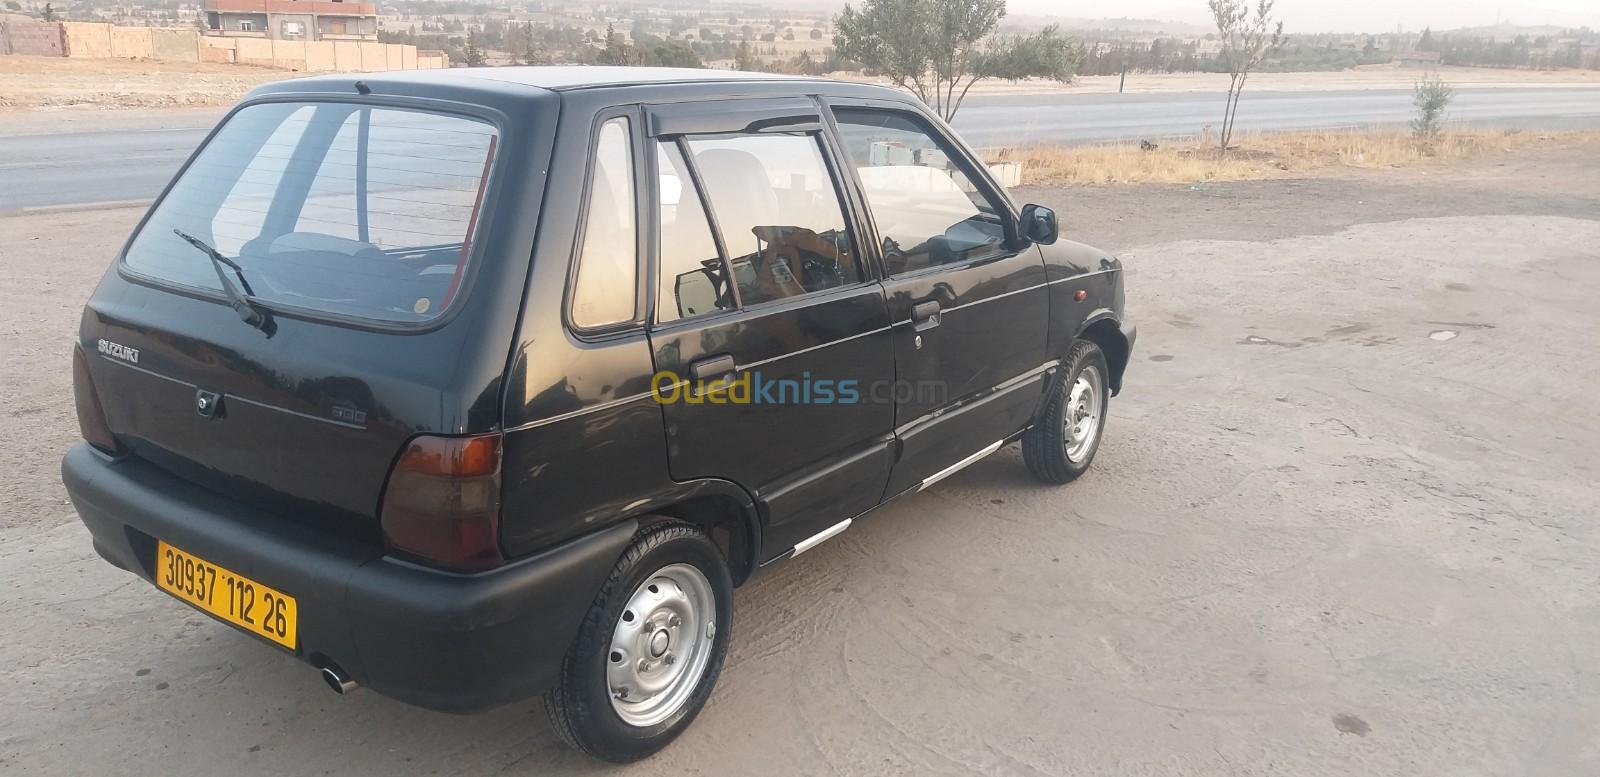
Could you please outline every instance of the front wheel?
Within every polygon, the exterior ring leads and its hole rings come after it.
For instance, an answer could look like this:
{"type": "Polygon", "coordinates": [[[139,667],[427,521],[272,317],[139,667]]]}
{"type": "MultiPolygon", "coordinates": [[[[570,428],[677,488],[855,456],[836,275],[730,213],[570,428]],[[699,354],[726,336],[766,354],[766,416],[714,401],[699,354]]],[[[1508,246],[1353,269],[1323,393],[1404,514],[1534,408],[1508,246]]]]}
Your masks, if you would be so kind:
{"type": "Polygon", "coordinates": [[[593,756],[618,763],[641,759],[661,749],[686,729],[709,698],[724,661],[729,643],[732,609],[732,578],[718,548],[699,528],[674,521],[641,529],[604,584],[564,661],[560,680],[545,701],[556,732],[568,743],[593,756]]]}
{"type": "Polygon", "coordinates": [[[1070,482],[1087,471],[1099,447],[1104,431],[1110,394],[1107,362],[1102,351],[1092,342],[1079,340],[1073,346],[1052,382],[1043,408],[1034,425],[1023,436],[1024,461],[1034,475],[1045,482],[1059,484],[1070,482]]]}

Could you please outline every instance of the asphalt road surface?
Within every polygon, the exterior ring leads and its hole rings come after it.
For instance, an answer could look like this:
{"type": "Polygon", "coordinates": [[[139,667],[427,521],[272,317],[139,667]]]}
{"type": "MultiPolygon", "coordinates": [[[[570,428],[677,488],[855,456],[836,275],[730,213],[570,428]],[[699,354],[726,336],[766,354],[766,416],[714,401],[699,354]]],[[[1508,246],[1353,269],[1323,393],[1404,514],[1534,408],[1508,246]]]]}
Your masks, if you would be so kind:
{"type": "MultiPolygon", "coordinates": [[[[210,110],[121,115],[112,111],[64,129],[31,127],[18,134],[0,120],[0,177],[8,183],[0,189],[0,213],[32,209],[147,200],[154,197],[223,112],[210,110]]],[[[1222,100],[1220,93],[982,95],[969,98],[955,124],[972,145],[984,147],[1034,142],[1074,143],[1193,134],[1216,122],[1222,100]]],[[[1245,93],[1238,120],[1239,130],[1278,130],[1400,124],[1412,117],[1411,94],[1405,90],[1365,90],[1361,91],[1245,93]]],[[[1467,123],[1546,129],[1600,127],[1600,87],[1462,89],[1451,106],[1450,119],[1467,123]]]]}

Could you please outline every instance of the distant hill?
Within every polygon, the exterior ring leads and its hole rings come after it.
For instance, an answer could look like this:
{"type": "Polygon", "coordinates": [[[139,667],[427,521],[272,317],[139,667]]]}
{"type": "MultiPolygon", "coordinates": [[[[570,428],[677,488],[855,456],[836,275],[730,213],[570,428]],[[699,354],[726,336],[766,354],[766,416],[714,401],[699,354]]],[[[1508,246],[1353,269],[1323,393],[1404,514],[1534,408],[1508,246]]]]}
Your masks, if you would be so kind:
{"type": "Polygon", "coordinates": [[[1005,24],[1027,27],[1040,27],[1050,24],[1059,24],[1063,29],[1074,31],[1123,32],[1140,35],[1158,35],[1187,38],[1199,37],[1215,31],[1212,27],[1168,20],[1131,18],[1087,18],[1046,16],[1012,13],[1005,17],[1005,24]]]}
{"type": "Polygon", "coordinates": [[[1537,25],[1521,26],[1509,21],[1495,25],[1432,31],[1436,34],[1458,35],[1482,38],[1509,39],[1522,35],[1532,38],[1543,36],[1558,36],[1572,28],[1550,25],[1537,25]]]}

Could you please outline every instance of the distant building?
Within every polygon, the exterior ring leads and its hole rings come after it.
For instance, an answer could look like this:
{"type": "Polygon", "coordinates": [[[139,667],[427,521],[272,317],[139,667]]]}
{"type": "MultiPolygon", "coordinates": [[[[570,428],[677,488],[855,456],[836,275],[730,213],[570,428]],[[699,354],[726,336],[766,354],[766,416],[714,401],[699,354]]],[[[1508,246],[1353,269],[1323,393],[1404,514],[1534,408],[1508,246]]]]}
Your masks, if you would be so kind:
{"type": "Polygon", "coordinates": [[[1403,66],[1425,67],[1436,66],[1440,65],[1440,52],[1434,51],[1409,51],[1399,54],[1394,60],[1403,66]]]}
{"type": "Polygon", "coordinates": [[[209,35],[313,41],[318,40],[377,40],[376,4],[338,0],[202,0],[209,35]]]}

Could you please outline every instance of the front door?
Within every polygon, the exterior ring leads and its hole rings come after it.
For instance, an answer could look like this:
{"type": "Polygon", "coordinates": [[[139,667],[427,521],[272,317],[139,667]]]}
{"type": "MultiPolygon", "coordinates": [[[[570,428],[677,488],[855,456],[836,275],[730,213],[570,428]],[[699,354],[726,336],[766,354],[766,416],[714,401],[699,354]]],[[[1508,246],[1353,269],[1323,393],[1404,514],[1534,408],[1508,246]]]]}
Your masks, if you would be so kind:
{"type": "Polygon", "coordinates": [[[876,505],[889,475],[893,403],[868,401],[870,387],[892,381],[893,360],[884,295],[863,261],[850,211],[841,206],[840,159],[823,135],[814,102],[782,100],[770,116],[678,105],[653,111],[656,294],[650,339],[657,371],[653,387],[663,410],[674,479],[719,478],[731,480],[752,492],[763,515],[762,560],[775,557],[876,505]],[[720,115],[738,126],[711,124],[720,115]]]}
{"type": "Polygon", "coordinates": [[[837,130],[870,213],[883,262],[897,376],[895,428],[900,448],[886,494],[924,487],[991,451],[1028,424],[1039,402],[1045,378],[1048,299],[1042,255],[1034,245],[1019,249],[1007,234],[1015,220],[1010,203],[970,157],[927,118],[906,108],[841,101],[832,104],[837,130]]]}

